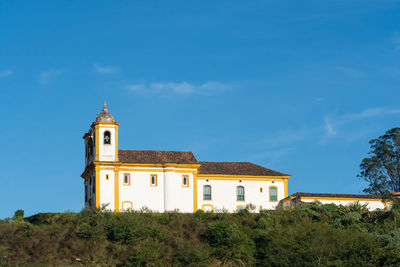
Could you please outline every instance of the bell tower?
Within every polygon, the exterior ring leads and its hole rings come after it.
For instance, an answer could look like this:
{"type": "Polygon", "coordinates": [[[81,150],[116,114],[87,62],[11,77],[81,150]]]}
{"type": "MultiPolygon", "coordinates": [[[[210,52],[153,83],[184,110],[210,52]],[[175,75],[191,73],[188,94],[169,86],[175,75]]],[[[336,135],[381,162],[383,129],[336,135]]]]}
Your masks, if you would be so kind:
{"type": "Polygon", "coordinates": [[[91,126],[91,131],[93,132],[94,140],[94,161],[106,161],[113,162],[118,161],[118,129],[119,123],[114,121],[114,118],[108,110],[105,101],[102,111],[96,116],[96,120],[91,126]]]}

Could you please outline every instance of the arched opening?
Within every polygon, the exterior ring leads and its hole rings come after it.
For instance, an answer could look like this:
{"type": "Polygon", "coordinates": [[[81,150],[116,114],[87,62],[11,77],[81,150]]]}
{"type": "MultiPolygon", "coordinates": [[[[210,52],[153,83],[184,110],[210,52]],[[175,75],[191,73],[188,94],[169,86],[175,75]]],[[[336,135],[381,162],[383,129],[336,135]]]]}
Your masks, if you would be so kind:
{"type": "Polygon", "coordinates": [[[105,131],[104,134],[104,144],[111,144],[111,133],[109,131],[105,131]]]}

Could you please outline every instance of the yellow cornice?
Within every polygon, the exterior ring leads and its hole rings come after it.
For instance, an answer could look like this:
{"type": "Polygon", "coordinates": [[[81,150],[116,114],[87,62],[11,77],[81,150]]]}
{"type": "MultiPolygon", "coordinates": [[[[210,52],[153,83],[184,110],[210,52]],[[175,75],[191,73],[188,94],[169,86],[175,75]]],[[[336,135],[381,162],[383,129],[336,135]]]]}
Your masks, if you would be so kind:
{"type": "Polygon", "coordinates": [[[198,174],[199,179],[203,179],[205,177],[210,179],[215,178],[221,178],[225,177],[234,178],[258,178],[279,179],[288,179],[291,177],[289,176],[264,176],[246,175],[237,175],[219,174],[198,174]]]}
{"type": "Polygon", "coordinates": [[[97,162],[102,165],[103,165],[103,163],[111,165],[117,163],[122,167],[138,167],[161,168],[169,168],[188,169],[195,169],[197,170],[200,166],[200,164],[180,164],[170,163],[158,164],[138,163],[130,163],[112,162],[97,162]]]}
{"type": "Polygon", "coordinates": [[[91,125],[92,129],[95,125],[114,125],[118,126],[121,124],[118,122],[93,122],[91,125]]]}

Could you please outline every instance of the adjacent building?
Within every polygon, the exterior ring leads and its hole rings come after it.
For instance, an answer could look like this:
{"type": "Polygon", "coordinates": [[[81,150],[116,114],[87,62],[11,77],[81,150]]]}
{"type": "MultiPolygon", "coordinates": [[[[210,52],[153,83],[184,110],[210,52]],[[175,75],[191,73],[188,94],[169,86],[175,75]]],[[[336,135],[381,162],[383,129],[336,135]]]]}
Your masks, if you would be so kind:
{"type": "Polygon", "coordinates": [[[366,205],[369,210],[383,209],[388,210],[388,204],[391,205],[390,201],[384,201],[380,195],[371,195],[349,194],[341,194],[319,193],[311,193],[297,192],[279,201],[281,205],[285,208],[293,207],[300,203],[306,203],[318,201],[324,204],[333,204],[346,206],[357,202],[362,205],[366,205]]]}

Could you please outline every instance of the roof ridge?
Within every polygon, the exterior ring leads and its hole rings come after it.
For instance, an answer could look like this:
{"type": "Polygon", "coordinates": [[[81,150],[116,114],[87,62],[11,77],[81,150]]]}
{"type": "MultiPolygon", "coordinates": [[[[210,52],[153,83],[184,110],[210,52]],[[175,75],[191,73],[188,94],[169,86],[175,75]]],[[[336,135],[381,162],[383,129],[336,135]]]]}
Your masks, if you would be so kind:
{"type": "MultiPolygon", "coordinates": [[[[202,162],[217,163],[250,163],[256,165],[258,165],[251,162],[245,161],[200,161],[198,162],[202,162]]],[[[261,166],[260,164],[259,166],[261,166]]]]}
{"type": "Polygon", "coordinates": [[[161,152],[187,152],[194,153],[191,151],[185,151],[169,150],[148,150],[144,149],[140,150],[134,149],[118,149],[118,151],[146,151],[161,152]]]}
{"type": "Polygon", "coordinates": [[[291,195],[297,195],[297,194],[301,195],[301,194],[318,195],[344,195],[361,196],[382,196],[379,194],[362,194],[346,193],[317,193],[301,192],[296,192],[291,195]]]}

